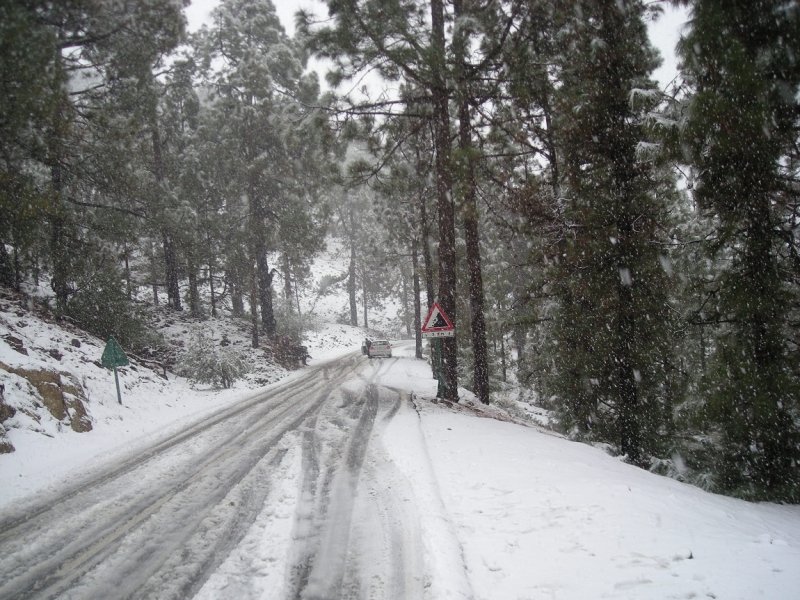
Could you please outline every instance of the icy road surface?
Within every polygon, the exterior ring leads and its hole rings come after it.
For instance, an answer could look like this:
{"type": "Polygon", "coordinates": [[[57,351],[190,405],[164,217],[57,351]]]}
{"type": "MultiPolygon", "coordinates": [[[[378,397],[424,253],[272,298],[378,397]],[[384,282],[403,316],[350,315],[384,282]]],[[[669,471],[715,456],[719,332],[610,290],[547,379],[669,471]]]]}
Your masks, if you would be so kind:
{"type": "Polygon", "coordinates": [[[367,361],[357,354],[311,369],[307,376],[224,411],[138,456],[35,506],[23,505],[2,514],[0,531],[0,598],[193,598],[262,598],[268,578],[272,598],[413,598],[422,596],[420,520],[404,479],[371,443],[374,433],[408,401],[408,395],[379,386],[381,373],[392,361],[367,361]],[[232,563],[247,557],[249,544],[261,545],[260,555],[274,551],[274,577],[245,578],[228,575],[232,563]],[[283,510],[274,523],[257,522],[266,504],[268,516],[283,510]]]}
{"type": "MultiPolygon", "coordinates": [[[[795,599],[800,588],[800,506],[751,503],[718,495],[633,467],[596,448],[532,427],[476,416],[467,391],[461,405],[449,407],[429,402],[437,389],[426,362],[414,360],[412,346],[398,343],[394,359],[369,360],[357,353],[298,372],[293,380],[240,400],[196,424],[168,428],[178,435],[135,447],[145,451],[109,455],[105,469],[75,469],[69,483],[37,488],[39,496],[10,495],[0,513],[0,598],[122,599],[129,598],[220,600],[355,599],[585,600],[589,599],[650,600],[708,598],[720,600],[795,599]]],[[[47,460],[56,461],[47,447],[20,444],[20,454],[0,457],[0,497],[14,479],[45,480],[47,460]]],[[[485,412],[502,419],[505,413],[491,406],[485,412]]]]}

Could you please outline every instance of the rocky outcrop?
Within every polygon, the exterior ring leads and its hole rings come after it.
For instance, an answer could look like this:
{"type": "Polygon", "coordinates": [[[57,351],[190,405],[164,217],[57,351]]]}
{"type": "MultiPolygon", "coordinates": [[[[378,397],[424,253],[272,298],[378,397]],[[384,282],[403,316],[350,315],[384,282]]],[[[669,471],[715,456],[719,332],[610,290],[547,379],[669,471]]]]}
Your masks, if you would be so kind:
{"type": "Polygon", "coordinates": [[[6,435],[6,431],[2,424],[0,424],[0,454],[5,453],[10,453],[15,451],[15,448],[11,442],[6,435]]]}
{"type": "Polygon", "coordinates": [[[16,414],[16,409],[6,404],[3,394],[4,390],[3,386],[0,384],[0,453],[9,453],[14,451],[15,449],[13,445],[7,436],[5,428],[2,424],[2,422],[12,417],[16,414]]]}
{"type": "Polygon", "coordinates": [[[92,430],[92,424],[85,407],[86,397],[82,386],[70,373],[60,372],[42,368],[32,369],[10,367],[0,361],[0,369],[19,376],[27,380],[37,391],[42,399],[44,405],[53,417],[61,422],[67,418],[72,429],[77,432],[86,432],[92,430]]]}

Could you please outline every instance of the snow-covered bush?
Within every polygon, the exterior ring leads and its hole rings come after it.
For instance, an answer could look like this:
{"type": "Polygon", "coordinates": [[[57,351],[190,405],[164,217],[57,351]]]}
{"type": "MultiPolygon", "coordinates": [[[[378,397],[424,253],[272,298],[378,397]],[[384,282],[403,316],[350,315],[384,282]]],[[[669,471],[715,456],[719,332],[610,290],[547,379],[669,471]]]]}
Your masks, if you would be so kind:
{"type": "Polygon", "coordinates": [[[212,337],[207,334],[203,329],[199,329],[192,334],[184,353],[178,364],[177,372],[188,379],[193,384],[210,384],[216,387],[230,388],[234,381],[242,377],[248,370],[244,354],[230,345],[223,346],[215,343],[212,337]]]}
{"type": "Polygon", "coordinates": [[[124,349],[138,353],[145,347],[160,345],[159,335],[152,329],[149,316],[143,306],[128,299],[118,275],[112,268],[99,268],[93,277],[82,280],[79,290],[70,298],[66,307],[66,315],[83,329],[104,340],[114,337],[124,349]]]}
{"type": "Polygon", "coordinates": [[[504,394],[497,394],[493,399],[492,405],[503,410],[511,416],[523,421],[531,421],[533,420],[530,414],[525,411],[518,403],[518,402],[504,394]]]}
{"type": "Polygon", "coordinates": [[[285,300],[281,299],[275,303],[275,313],[277,324],[277,333],[281,336],[287,337],[296,344],[300,344],[304,338],[307,331],[314,331],[319,328],[313,313],[300,314],[291,308],[285,300]]]}

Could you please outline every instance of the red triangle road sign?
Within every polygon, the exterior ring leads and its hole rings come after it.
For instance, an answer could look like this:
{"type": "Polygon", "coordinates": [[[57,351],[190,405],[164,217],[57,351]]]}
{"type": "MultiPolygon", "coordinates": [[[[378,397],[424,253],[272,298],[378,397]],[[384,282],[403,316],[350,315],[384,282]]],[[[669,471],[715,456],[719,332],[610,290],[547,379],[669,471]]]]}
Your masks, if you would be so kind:
{"type": "Polygon", "coordinates": [[[428,315],[424,321],[421,330],[424,333],[430,333],[444,331],[454,331],[454,326],[447,315],[442,310],[438,303],[434,302],[429,311],[428,315]]]}

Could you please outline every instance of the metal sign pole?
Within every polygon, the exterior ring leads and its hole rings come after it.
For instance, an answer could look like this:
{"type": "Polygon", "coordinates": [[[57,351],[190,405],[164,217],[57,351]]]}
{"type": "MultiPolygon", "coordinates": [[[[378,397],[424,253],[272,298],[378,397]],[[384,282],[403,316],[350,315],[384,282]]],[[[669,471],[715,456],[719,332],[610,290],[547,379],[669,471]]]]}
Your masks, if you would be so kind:
{"type": "Polygon", "coordinates": [[[436,339],[437,347],[437,365],[438,383],[437,398],[442,398],[444,394],[442,359],[442,341],[441,337],[436,339]]]}
{"type": "Polygon", "coordinates": [[[120,387],[118,377],[117,368],[115,364],[113,368],[115,378],[116,388],[118,399],[119,404],[122,405],[120,387]]]}

